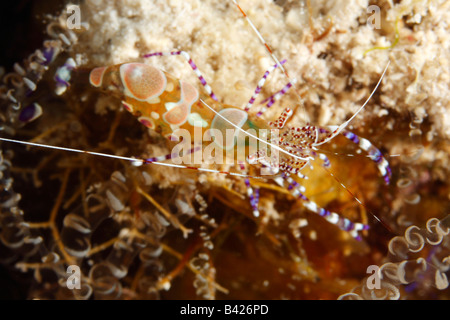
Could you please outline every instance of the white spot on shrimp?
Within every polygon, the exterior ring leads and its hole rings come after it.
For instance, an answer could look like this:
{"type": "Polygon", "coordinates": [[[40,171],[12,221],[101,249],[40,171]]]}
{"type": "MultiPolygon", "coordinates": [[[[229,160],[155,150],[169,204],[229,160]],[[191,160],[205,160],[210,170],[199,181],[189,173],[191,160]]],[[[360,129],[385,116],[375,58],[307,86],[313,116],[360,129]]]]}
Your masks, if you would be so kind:
{"type": "Polygon", "coordinates": [[[146,101],[150,104],[157,104],[161,102],[160,98],[158,97],[153,97],[155,98],[151,98],[146,101]]]}
{"type": "Polygon", "coordinates": [[[168,83],[166,87],[166,91],[170,92],[174,90],[174,86],[173,83],[168,83]]]}
{"type": "Polygon", "coordinates": [[[366,151],[370,148],[371,144],[367,139],[361,138],[360,139],[360,147],[365,151],[366,151]]]}
{"type": "Polygon", "coordinates": [[[152,111],[151,114],[152,118],[156,120],[160,118],[160,115],[156,112],[152,111]]]}
{"type": "Polygon", "coordinates": [[[179,104],[177,103],[171,102],[167,102],[166,104],[165,102],[165,107],[167,111],[168,111],[177,106],[179,104]]]}
{"type": "Polygon", "coordinates": [[[206,127],[208,126],[208,122],[203,119],[200,114],[196,113],[191,113],[188,117],[188,121],[190,125],[198,127],[206,127]]]}

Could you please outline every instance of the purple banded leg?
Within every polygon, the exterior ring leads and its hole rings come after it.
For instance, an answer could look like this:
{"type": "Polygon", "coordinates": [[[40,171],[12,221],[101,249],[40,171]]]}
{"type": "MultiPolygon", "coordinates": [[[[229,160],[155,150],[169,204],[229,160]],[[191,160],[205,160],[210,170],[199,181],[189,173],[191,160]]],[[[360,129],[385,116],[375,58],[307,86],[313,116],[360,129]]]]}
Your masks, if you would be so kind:
{"type": "Polygon", "coordinates": [[[340,133],[351,141],[359,146],[363,150],[368,154],[372,161],[376,163],[379,170],[384,179],[384,180],[387,185],[390,183],[390,179],[392,174],[388,161],[385,159],[380,150],[373,146],[371,142],[365,138],[361,138],[349,131],[344,131],[340,133]]]}
{"type": "MultiPolygon", "coordinates": [[[[279,66],[279,64],[275,64],[266,71],[263,76],[258,83],[254,93],[253,95],[244,109],[244,111],[248,112],[252,106],[256,99],[256,98],[260,93],[262,89],[269,74],[279,66]]],[[[283,64],[288,60],[283,60],[279,63],[282,65],[283,64]]]]}
{"type": "Polygon", "coordinates": [[[328,168],[332,165],[331,164],[327,156],[321,153],[319,153],[319,157],[322,161],[323,163],[323,167],[328,168]]]}
{"type": "Polygon", "coordinates": [[[269,126],[270,126],[277,129],[282,129],[284,126],[287,120],[292,116],[293,112],[290,108],[286,108],[277,120],[273,122],[269,122],[269,126]]]}
{"type": "Polygon", "coordinates": [[[304,201],[308,200],[306,196],[302,193],[305,192],[305,188],[289,176],[289,174],[283,174],[282,177],[285,181],[284,185],[285,184],[287,183],[289,192],[296,198],[298,198],[304,201]]]}
{"type": "MultiPolygon", "coordinates": [[[[247,189],[247,194],[249,198],[253,213],[253,216],[257,218],[261,215],[260,214],[258,207],[259,201],[259,189],[257,188],[253,189],[250,184],[249,178],[245,178],[245,182],[247,189]]],[[[243,163],[239,164],[241,171],[245,172],[245,167],[243,163]]]]}
{"type": "Polygon", "coordinates": [[[207,83],[200,71],[194,62],[190,57],[188,53],[184,51],[175,51],[171,52],[158,52],[146,54],[142,57],[147,58],[155,56],[180,56],[184,58],[189,64],[192,69],[196,74],[202,85],[207,93],[213,100],[218,101],[217,97],[213,92],[211,88],[207,83]]]}
{"type": "Polygon", "coordinates": [[[315,156],[317,156],[318,155],[320,159],[321,159],[323,163],[323,167],[328,168],[332,165],[331,164],[327,156],[326,155],[321,153],[317,154],[316,152],[312,151],[311,153],[315,156]]]}
{"type": "Polygon", "coordinates": [[[280,165],[280,171],[290,174],[296,174],[299,178],[307,180],[309,178],[301,173],[300,172],[301,168],[292,166],[283,161],[280,165]]]}
{"type": "Polygon", "coordinates": [[[276,95],[281,93],[282,89],[281,89],[270,96],[266,98],[259,103],[260,104],[262,105],[267,103],[268,102],[273,100],[275,96],[276,95]]]}
{"type": "Polygon", "coordinates": [[[289,90],[296,82],[297,80],[294,78],[292,81],[287,84],[279,91],[272,96],[269,101],[256,115],[258,117],[260,116],[265,112],[289,90]]]}
{"type": "MultiPolygon", "coordinates": [[[[159,162],[172,159],[179,158],[181,154],[177,153],[172,153],[165,155],[161,156],[153,157],[145,159],[145,163],[159,162]]],[[[183,156],[190,155],[188,154],[194,153],[201,150],[202,148],[201,146],[197,146],[188,150],[186,154],[183,154],[183,156]]]]}
{"type": "Polygon", "coordinates": [[[349,232],[356,240],[361,240],[361,238],[357,231],[366,230],[370,228],[366,225],[361,223],[354,223],[346,218],[342,217],[338,214],[327,210],[320,207],[314,202],[308,199],[303,193],[305,188],[300,185],[294,180],[287,175],[283,175],[282,177],[288,189],[293,196],[302,200],[305,207],[311,211],[325,218],[329,222],[336,225],[342,230],[349,232]]]}
{"type": "Polygon", "coordinates": [[[319,207],[316,203],[308,199],[304,202],[304,206],[313,212],[318,214],[323,217],[329,222],[336,225],[342,230],[349,232],[351,236],[358,240],[361,240],[361,238],[357,231],[365,230],[369,230],[369,226],[361,223],[352,223],[349,219],[342,217],[338,214],[319,207]]]}

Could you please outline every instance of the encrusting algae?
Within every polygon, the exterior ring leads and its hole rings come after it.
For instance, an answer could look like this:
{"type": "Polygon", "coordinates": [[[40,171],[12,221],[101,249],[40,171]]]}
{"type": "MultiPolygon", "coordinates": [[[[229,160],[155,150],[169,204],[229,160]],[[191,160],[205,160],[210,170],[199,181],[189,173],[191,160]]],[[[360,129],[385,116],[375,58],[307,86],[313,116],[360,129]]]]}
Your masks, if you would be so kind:
{"type": "MultiPolygon", "coordinates": [[[[147,164],[136,167],[132,162],[64,151],[27,147],[3,141],[1,163],[0,260],[11,276],[24,278],[25,298],[54,299],[237,299],[448,299],[449,237],[448,207],[449,113],[449,6],[447,1],[295,1],[243,0],[240,4],[288,73],[277,68],[270,74],[253,108],[260,111],[259,101],[272,96],[296,77],[297,83],[262,115],[263,122],[275,121],[287,107],[295,110],[286,125],[293,127],[343,125],[368,98],[390,60],[386,74],[374,96],[347,129],[379,148],[389,163],[393,174],[387,186],[375,163],[353,143],[341,135],[318,147],[329,159],[331,166],[325,169],[320,158],[300,172],[310,178],[297,181],[305,187],[304,196],[326,210],[371,227],[362,231],[360,241],[314,212],[286,188],[269,179],[249,179],[254,189],[259,189],[259,217],[255,217],[244,177],[147,164]],[[68,289],[68,266],[80,267],[81,289],[68,289]],[[380,267],[380,289],[368,287],[368,266],[380,267]],[[378,12],[367,10],[379,8],[380,29],[366,22],[378,12]]],[[[169,154],[173,145],[167,138],[141,124],[121,106],[121,100],[90,85],[88,76],[92,68],[132,62],[145,63],[167,72],[207,94],[189,64],[180,56],[142,58],[145,53],[187,51],[221,103],[244,109],[265,71],[275,64],[233,1],[89,1],[54,16],[47,24],[48,38],[40,49],[15,65],[13,72],[3,75],[0,87],[1,137],[141,159],[169,154]],[[67,23],[79,9],[81,21],[79,28],[69,29],[67,23]]],[[[239,166],[205,166],[205,168],[242,173],[239,166]]]]}

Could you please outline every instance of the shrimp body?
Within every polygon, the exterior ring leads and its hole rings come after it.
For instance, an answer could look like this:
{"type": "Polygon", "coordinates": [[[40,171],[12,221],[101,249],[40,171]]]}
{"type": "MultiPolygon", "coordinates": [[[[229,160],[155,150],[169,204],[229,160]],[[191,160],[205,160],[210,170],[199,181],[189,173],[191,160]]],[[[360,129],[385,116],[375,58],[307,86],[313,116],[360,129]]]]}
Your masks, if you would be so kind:
{"type": "MultiPolygon", "coordinates": [[[[340,133],[365,151],[377,165],[388,185],[391,173],[387,162],[379,151],[367,140],[345,130],[345,125],[324,128],[310,125],[302,127],[286,127],[286,122],[294,112],[287,107],[277,120],[268,123],[259,118],[261,111],[255,114],[249,113],[249,108],[263,85],[269,71],[264,75],[245,110],[220,103],[187,53],[180,51],[168,53],[155,53],[144,56],[161,55],[183,55],[196,73],[206,92],[201,94],[194,86],[150,65],[134,62],[96,68],[91,71],[89,78],[92,85],[121,99],[123,106],[145,126],[156,131],[173,141],[177,139],[181,128],[190,136],[187,144],[191,145],[190,137],[194,137],[193,144],[200,133],[201,146],[194,147],[190,152],[201,149],[205,153],[210,147],[203,141],[213,140],[215,145],[220,147],[223,152],[244,146],[245,153],[242,159],[242,152],[237,152],[237,158],[233,159],[243,172],[249,172],[244,163],[266,169],[264,174],[273,175],[280,173],[274,180],[279,185],[289,190],[292,195],[302,201],[305,207],[323,217],[331,223],[348,232],[355,238],[359,238],[358,232],[369,227],[361,223],[354,223],[338,214],[319,207],[316,203],[310,200],[303,194],[305,188],[300,184],[300,180],[308,178],[299,172],[313,160],[320,157],[324,167],[329,167],[330,163],[326,155],[319,153],[317,147],[329,141],[340,133]],[[256,138],[256,134],[249,134],[250,128],[255,132],[265,128],[265,146],[270,145],[272,149],[262,148],[252,149],[245,142],[246,135],[256,138]],[[240,137],[244,137],[244,145],[238,142],[240,137]],[[217,139],[219,132],[222,139],[217,139]]],[[[255,218],[260,216],[258,207],[259,197],[258,189],[253,190],[250,181],[246,179],[247,192],[255,218]]],[[[280,92],[271,97],[268,107],[289,89],[293,82],[289,82],[280,92]]],[[[151,162],[176,158],[177,154],[173,152],[169,155],[152,158],[145,162],[151,162]]],[[[285,62],[283,61],[270,69],[272,70],[285,62]]]]}
{"type": "MultiPolygon", "coordinates": [[[[94,86],[111,93],[122,100],[123,107],[135,116],[145,126],[156,131],[166,137],[172,136],[179,129],[186,129],[192,136],[201,132],[202,136],[209,129],[219,130],[225,138],[227,129],[233,129],[239,134],[235,127],[222,118],[224,118],[233,123],[239,129],[246,130],[250,128],[257,129],[269,128],[261,119],[249,119],[248,113],[242,110],[219,102],[199,92],[194,86],[152,66],[141,63],[124,63],[107,67],[94,68],[90,74],[90,83],[94,86]],[[206,101],[221,117],[202,104],[199,99],[206,101]]],[[[223,149],[234,148],[235,138],[225,141],[214,140],[223,149]]]]}

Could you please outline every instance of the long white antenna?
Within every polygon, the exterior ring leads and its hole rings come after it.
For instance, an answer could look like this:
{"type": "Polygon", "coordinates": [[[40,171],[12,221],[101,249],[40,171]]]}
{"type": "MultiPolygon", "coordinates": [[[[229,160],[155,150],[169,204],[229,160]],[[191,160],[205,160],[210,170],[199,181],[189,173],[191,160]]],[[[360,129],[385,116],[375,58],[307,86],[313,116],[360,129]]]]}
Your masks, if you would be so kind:
{"type": "Polygon", "coordinates": [[[242,8],[240,6],[237,2],[236,0],[232,0],[234,3],[238,8],[255,33],[270,55],[277,65],[283,72],[290,81],[290,78],[285,69],[282,65],[277,57],[275,56],[265,40],[262,36],[261,34],[253,23],[242,8]]]}
{"type": "Polygon", "coordinates": [[[322,142],[315,144],[315,146],[324,144],[325,143],[331,140],[347,127],[347,126],[365,107],[371,99],[375,93],[381,83],[390,64],[390,60],[389,60],[377,84],[369,96],[364,103],[352,116],[352,117],[339,126],[330,126],[329,125],[330,129],[334,130],[331,136],[325,139],[322,142]]]}
{"type": "Polygon", "coordinates": [[[115,155],[83,150],[71,148],[48,145],[18,140],[0,137],[0,141],[2,141],[32,146],[65,151],[71,152],[88,154],[98,156],[129,161],[138,166],[145,164],[153,164],[162,166],[178,168],[194,170],[205,172],[223,174],[241,177],[259,179],[263,179],[263,177],[257,176],[248,175],[232,172],[222,171],[211,169],[198,167],[194,167],[161,162],[157,161],[151,161],[147,159],[140,159],[131,157],[127,157],[115,155]]]}

